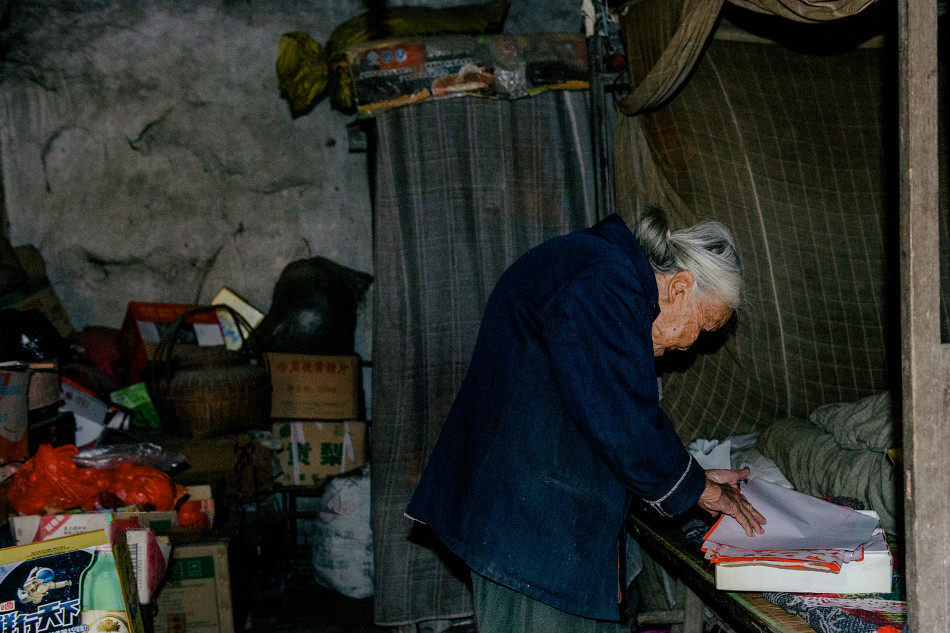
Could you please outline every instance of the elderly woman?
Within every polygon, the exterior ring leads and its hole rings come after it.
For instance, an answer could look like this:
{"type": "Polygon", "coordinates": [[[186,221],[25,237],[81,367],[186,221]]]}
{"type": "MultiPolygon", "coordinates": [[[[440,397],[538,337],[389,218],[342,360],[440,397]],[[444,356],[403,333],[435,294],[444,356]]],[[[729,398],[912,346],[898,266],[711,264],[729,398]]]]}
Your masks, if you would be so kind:
{"type": "Polygon", "coordinates": [[[471,568],[478,633],[616,630],[620,616],[618,595],[620,542],[630,501],[637,495],[662,515],[676,515],[696,504],[713,514],[726,513],[735,517],[750,535],[762,532],[763,517],[738,493],[737,485],[748,471],[704,471],[690,456],[659,403],[654,357],[690,347],[702,332],[722,328],[739,304],[743,288],[740,260],[729,231],[720,223],[706,222],[671,232],[662,211],[651,207],[632,230],[615,214],[588,228],[549,240],[525,254],[504,272],[489,297],[469,369],[405,514],[430,526],[447,547],[471,568]]]}

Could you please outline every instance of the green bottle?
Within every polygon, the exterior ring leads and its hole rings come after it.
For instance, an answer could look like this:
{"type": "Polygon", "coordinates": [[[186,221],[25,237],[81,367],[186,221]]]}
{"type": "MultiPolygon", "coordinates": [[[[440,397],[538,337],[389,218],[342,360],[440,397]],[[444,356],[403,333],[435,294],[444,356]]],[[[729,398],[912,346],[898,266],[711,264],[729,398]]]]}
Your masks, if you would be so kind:
{"type": "Polygon", "coordinates": [[[111,544],[105,544],[93,547],[93,556],[89,565],[81,574],[79,584],[81,616],[80,623],[88,626],[88,633],[129,633],[129,627],[120,583],[111,544]]]}

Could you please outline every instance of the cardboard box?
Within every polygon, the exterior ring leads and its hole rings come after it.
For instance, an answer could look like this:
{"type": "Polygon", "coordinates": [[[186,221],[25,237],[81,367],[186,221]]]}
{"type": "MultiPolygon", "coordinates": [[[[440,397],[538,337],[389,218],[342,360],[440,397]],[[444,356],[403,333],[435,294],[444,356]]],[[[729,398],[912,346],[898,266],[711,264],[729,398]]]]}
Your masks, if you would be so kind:
{"type": "Polygon", "coordinates": [[[92,391],[65,377],[61,379],[61,390],[62,404],[59,411],[71,412],[75,419],[75,444],[80,447],[92,446],[96,444],[106,427],[106,419],[108,412],[108,404],[98,399],[92,391]]]}
{"type": "MultiPolygon", "coordinates": [[[[40,516],[11,516],[11,528],[16,546],[44,542],[102,530],[114,540],[119,531],[119,525],[112,519],[117,518],[133,521],[135,525],[148,524],[147,520],[141,521],[124,516],[129,513],[91,513],[87,514],[40,516]]],[[[147,604],[165,572],[171,549],[171,542],[168,536],[156,535],[155,529],[126,525],[124,534],[137,587],[138,598],[141,604],[147,604]]]]}
{"type": "Polygon", "coordinates": [[[30,376],[28,398],[28,408],[30,412],[51,407],[58,405],[61,399],[60,374],[57,360],[49,362],[29,362],[30,376]]]}
{"type": "Polygon", "coordinates": [[[69,338],[75,331],[67,313],[46,276],[29,279],[24,289],[0,296],[0,309],[11,308],[22,311],[33,310],[38,310],[47,318],[61,336],[69,338]]]}
{"type": "Polygon", "coordinates": [[[165,576],[170,557],[172,547],[169,537],[157,535],[150,529],[129,529],[125,534],[136,582],[139,604],[148,604],[165,576]]]}
{"type": "Polygon", "coordinates": [[[326,478],[355,470],[365,464],[366,423],[353,421],[341,422],[289,421],[275,423],[273,433],[283,441],[283,449],[279,456],[283,472],[276,481],[283,485],[316,486],[326,478]]]}
{"type": "Polygon", "coordinates": [[[890,593],[892,589],[892,557],[881,530],[877,530],[870,544],[865,546],[863,560],[844,563],[838,573],[824,571],[790,568],[782,568],[764,565],[715,566],[716,589],[731,591],[855,594],[860,593],[890,593]]]}
{"type": "Polygon", "coordinates": [[[108,410],[108,404],[97,398],[91,390],[65,377],[61,381],[61,392],[62,404],[59,410],[72,412],[78,417],[83,417],[104,426],[108,410]]]}
{"type": "Polygon", "coordinates": [[[166,437],[159,441],[163,448],[183,455],[189,467],[175,475],[175,481],[182,485],[209,484],[216,496],[226,497],[239,496],[247,498],[272,489],[274,482],[274,466],[272,450],[258,441],[251,434],[241,433],[201,439],[166,437]]]}
{"type": "Polygon", "coordinates": [[[272,398],[271,417],[298,420],[353,420],[359,418],[359,397],[360,357],[355,355],[330,356],[275,353],[267,353],[272,383],[272,398]]]}
{"type": "Polygon", "coordinates": [[[28,388],[30,374],[28,364],[14,361],[0,363],[0,464],[24,460],[28,457],[28,388]]]}
{"type": "Polygon", "coordinates": [[[131,562],[124,535],[119,533],[111,544],[106,533],[102,530],[43,542],[0,549],[0,616],[4,633],[20,633],[84,631],[91,633],[143,633],[144,629],[131,562]]]}
{"type": "MultiPolygon", "coordinates": [[[[155,351],[166,329],[185,311],[198,306],[190,304],[135,302],[129,302],[119,335],[119,351],[125,374],[125,384],[132,384],[140,381],[148,361],[153,359],[155,351]]],[[[215,312],[209,311],[189,318],[179,335],[178,344],[215,345],[224,345],[224,338],[215,312]]]]}
{"type": "Polygon", "coordinates": [[[111,513],[92,513],[80,514],[46,515],[17,515],[9,517],[15,545],[23,545],[102,530],[108,530],[112,517],[111,513]]]}
{"type": "Polygon", "coordinates": [[[189,499],[198,503],[197,511],[203,513],[208,519],[201,531],[191,530],[180,524],[179,513],[174,511],[85,513],[50,515],[27,515],[11,516],[10,521],[15,543],[20,545],[100,530],[112,529],[110,524],[116,521],[131,522],[140,527],[153,529],[158,534],[170,536],[173,542],[196,539],[213,526],[214,504],[209,486],[189,486],[189,499]]]}
{"type": "Polygon", "coordinates": [[[234,633],[234,628],[227,543],[202,543],[176,546],[172,554],[170,571],[166,582],[155,597],[156,611],[153,621],[153,633],[234,633]]]}

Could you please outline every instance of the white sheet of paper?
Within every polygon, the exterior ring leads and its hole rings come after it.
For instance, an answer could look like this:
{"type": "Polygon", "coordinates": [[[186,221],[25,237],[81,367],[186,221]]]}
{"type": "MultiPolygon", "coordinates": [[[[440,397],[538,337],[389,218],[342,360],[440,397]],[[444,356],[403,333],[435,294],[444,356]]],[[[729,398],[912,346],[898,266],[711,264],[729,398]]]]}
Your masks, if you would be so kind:
{"type": "Polygon", "coordinates": [[[735,519],[726,515],[707,536],[705,540],[754,550],[815,549],[837,548],[853,550],[868,542],[878,524],[878,519],[858,512],[760,479],[751,478],[740,486],[742,493],[765,518],[764,534],[748,537],[735,519]]]}

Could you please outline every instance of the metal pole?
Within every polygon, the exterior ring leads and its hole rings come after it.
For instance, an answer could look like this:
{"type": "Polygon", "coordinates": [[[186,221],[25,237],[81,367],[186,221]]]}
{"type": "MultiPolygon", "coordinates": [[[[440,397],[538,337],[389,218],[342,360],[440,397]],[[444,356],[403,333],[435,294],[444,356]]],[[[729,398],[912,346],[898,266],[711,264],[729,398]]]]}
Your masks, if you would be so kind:
{"type": "Polygon", "coordinates": [[[591,131],[595,177],[595,197],[598,219],[604,218],[614,212],[615,208],[610,150],[610,134],[605,96],[605,71],[604,60],[607,48],[606,44],[609,36],[607,24],[607,8],[604,0],[594,0],[595,10],[591,33],[587,36],[590,73],[590,97],[591,131]]]}

